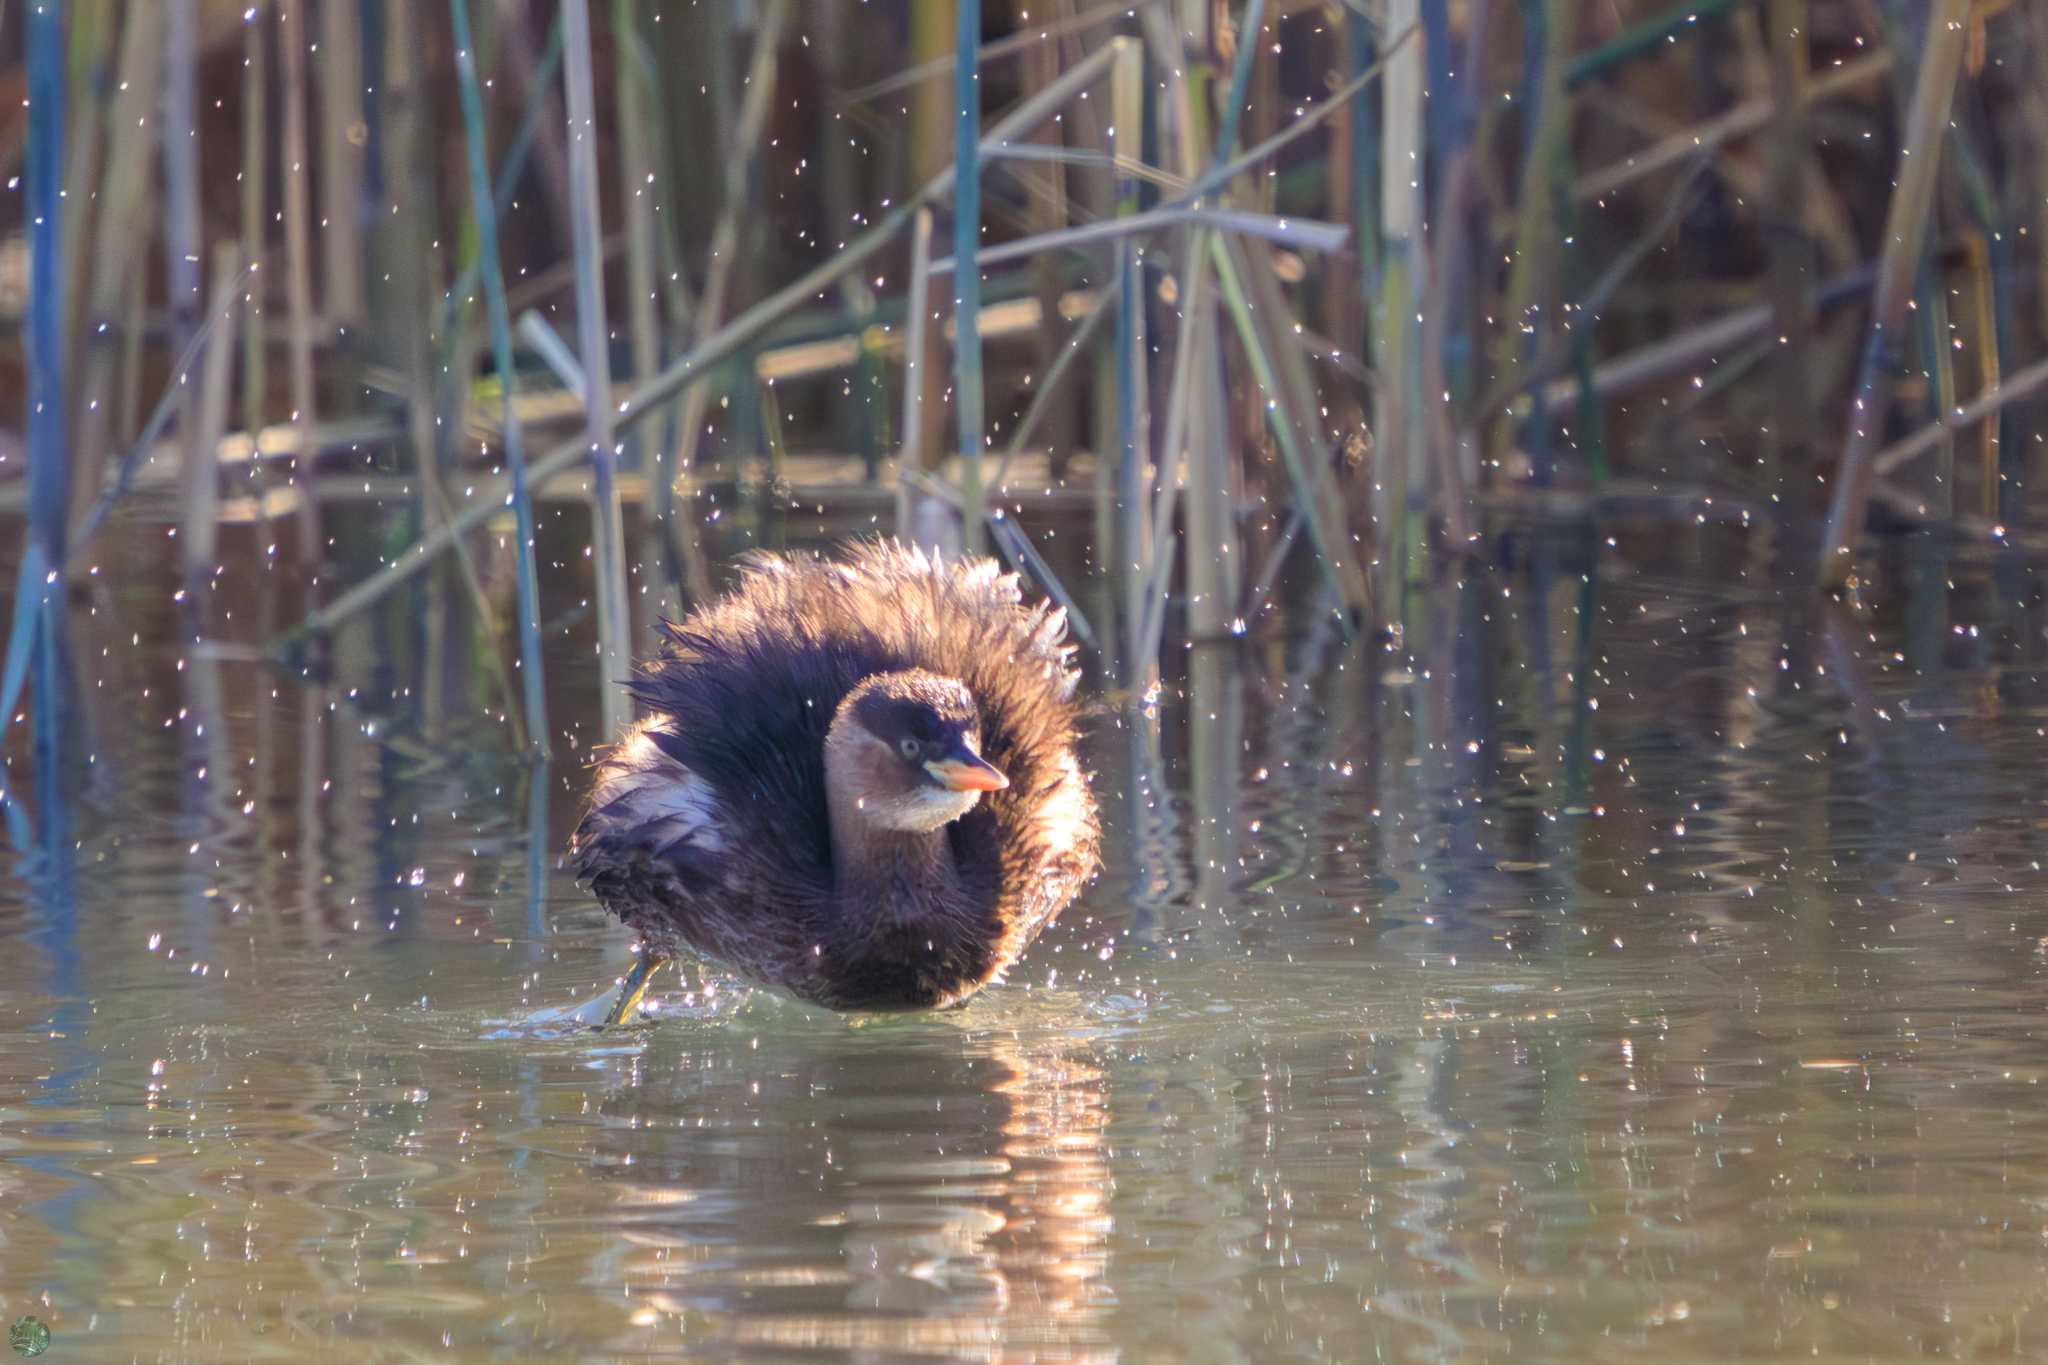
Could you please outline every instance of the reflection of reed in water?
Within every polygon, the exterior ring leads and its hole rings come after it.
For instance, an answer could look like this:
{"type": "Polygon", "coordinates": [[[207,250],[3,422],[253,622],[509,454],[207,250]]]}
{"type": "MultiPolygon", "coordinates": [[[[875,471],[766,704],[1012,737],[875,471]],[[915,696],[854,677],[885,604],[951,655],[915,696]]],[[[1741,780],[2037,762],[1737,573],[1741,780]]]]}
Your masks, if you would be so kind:
{"type": "Polygon", "coordinates": [[[613,1094],[598,1177],[628,1180],[617,1211],[630,1254],[600,1253],[601,1273],[633,1296],[632,1323],[660,1340],[679,1318],[689,1339],[786,1350],[863,1350],[987,1358],[1018,1348],[1104,1349],[1109,1180],[1102,1068],[1087,1045],[1065,1037],[1030,1049],[1011,1038],[890,1024],[878,1035],[792,1038],[796,1052],[754,1052],[737,1071],[707,1057],[701,1069],[651,1065],[641,1084],[613,1094]]]}
{"type": "Polygon", "coordinates": [[[1236,869],[1236,798],[1243,779],[1244,694],[1235,646],[1209,641],[1192,649],[1189,656],[1189,748],[1188,781],[1192,823],[1191,840],[1198,909],[1219,918],[1229,897],[1236,869]]]}

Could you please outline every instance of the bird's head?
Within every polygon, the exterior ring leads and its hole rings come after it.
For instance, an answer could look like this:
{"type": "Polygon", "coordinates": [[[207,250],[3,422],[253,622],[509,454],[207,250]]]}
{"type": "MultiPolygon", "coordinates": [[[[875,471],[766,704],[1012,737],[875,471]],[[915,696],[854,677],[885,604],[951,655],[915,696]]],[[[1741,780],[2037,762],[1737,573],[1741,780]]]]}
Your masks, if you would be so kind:
{"type": "Polygon", "coordinates": [[[851,800],[855,817],[874,828],[928,833],[966,814],[983,794],[1008,787],[1007,777],[980,756],[980,712],[970,691],[958,680],[919,670],[873,675],[851,691],[838,708],[826,743],[827,765],[835,785],[851,800]]]}

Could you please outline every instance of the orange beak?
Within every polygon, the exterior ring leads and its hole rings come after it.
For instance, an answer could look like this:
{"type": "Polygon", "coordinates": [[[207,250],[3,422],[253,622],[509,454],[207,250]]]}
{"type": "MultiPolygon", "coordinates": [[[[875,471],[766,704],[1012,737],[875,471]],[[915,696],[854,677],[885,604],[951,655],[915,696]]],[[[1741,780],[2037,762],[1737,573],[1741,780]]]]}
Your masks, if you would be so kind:
{"type": "Polygon", "coordinates": [[[1009,781],[1003,773],[964,747],[942,759],[930,761],[924,765],[927,772],[945,788],[955,791],[997,791],[1008,787],[1009,781]]]}

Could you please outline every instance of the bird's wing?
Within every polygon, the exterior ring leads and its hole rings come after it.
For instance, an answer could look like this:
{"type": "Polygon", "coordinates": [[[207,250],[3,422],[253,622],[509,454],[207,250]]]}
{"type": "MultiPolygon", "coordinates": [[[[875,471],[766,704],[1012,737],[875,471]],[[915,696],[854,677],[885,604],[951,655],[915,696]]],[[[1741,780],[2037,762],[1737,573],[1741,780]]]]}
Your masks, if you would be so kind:
{"type": "Polygon", "coordinates": [[[608,876],[655,879],[670,894],[694,895],[720,890],[736,837],[713,785],[672,757],[658,741],[664,717],[639,724],[601,763],[589,808],[577,830],[573,847],[579,876],[598,884],[608,876]]]}

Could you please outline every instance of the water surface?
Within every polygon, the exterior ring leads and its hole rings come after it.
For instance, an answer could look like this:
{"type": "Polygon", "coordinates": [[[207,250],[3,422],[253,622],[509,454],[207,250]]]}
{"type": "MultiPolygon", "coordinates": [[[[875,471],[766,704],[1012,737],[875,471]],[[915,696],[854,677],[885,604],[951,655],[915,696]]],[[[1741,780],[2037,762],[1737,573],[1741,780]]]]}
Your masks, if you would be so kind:
{"type": "Polygon", "coordinates": [[[587,1358],[687,1351],[706,1359],[1454,1360],[2031,1358],[2048,1349],[2048,903],[2042,609],[2033,583],[1977,565],[1907,560],[1890,609],[1820,608],[1755,588],[1741,554],[1667,554],[1601,536],[1517,541],[1503,568],[1439,590],[1430,628],[1399,646],[1343,638],[1303,600],[1238,643],[1187,650],[1150,707],[1106,705],[1089,743],[1110,833],[1105,875],[1001,988],[946,1016],[843,1020],[692,971],[660,997],[657,1023],[602,1037],[547,1020],[624,969],[628,943],[560,869],[595,713],[589,629],[571,590],[550,605],[556,762],[536,778],[510,759],[489,678],[423,645],[421,598],[343,633],[324,678],[281,673],[248,648],[293,610],[286,587],[226,585],[195,628],[137,549],[70,612],[75,687],[60,803],[39,802],[29,740],[9,731],[9,778],[34,823],[0,890],[0,1314],[42,1316],[59,1358],[587,1358]]]}

